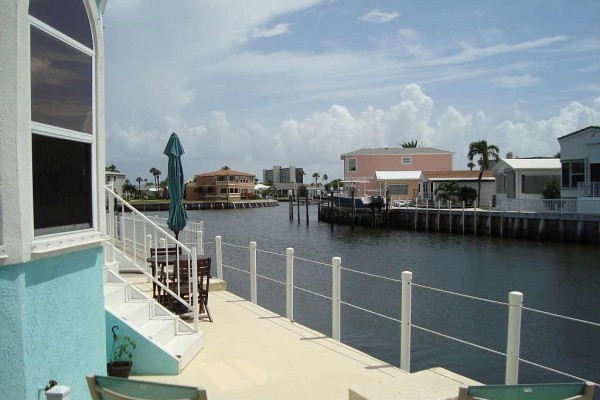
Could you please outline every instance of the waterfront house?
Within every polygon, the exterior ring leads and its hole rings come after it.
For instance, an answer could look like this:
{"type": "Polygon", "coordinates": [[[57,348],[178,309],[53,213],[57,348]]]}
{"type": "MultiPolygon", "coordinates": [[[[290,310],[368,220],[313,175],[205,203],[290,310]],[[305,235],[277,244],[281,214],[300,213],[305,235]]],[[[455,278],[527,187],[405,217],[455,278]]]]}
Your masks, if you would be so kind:
{"type": "Polygon", "coordinates": [[[193,181],[186,185],[185,196],[185,200],[213,200],[232,201],[250,199],[254,197],[255,174],[225,169],[218,170],[195,175],[193,181]]]}
{"type": "Polygon", "coordinates": [[[103,243],[106,222],[105,209],[104,47],[102,14],[106,1],[82,0],[0,0],[0,147],[0,307],[2,318],[0,348],[0,385],[3,399],[44,399],[43,389],[51,379],[70,387],[73,399],[90,398],[84,374],[106,374],[106,334],[103,289],[103,243]]]}
{"type": "Polygon", "coordinates": [[[372,194],[377,191],[377,184],[373,179],[377,171],[412,171],[435,170],[453,170],[453,152],[426,147],[420,148],[366,148],[342,154],[341,159],[344,163],[344,180],[355,180],[368,179],[369,181],[365,187],[367,194],[372,194]]]}
{"type": "Polygon", "coordinates": [[[377,171],[375,174],[375,181],[377,188],[377,195],[384,197],[388,194],[391,207],[392,206],[398,206],[407,201],[415,201],[418,191],[419,183],[419,179],[421,175],[421,171],[377,171]]]}
{"type": "Polygon", "coordinates": [[[496,197],[492,202],[497,208],[502,201],[507,204],[515,200],[537,200],[542,198],[542,192],[546,184],[552,181],[560,182],[561,170],[561,164],[559,159],[553,158],[506,158],[498,161],[492,171],[495,178],[496,186],[496,197]]]}
{"type": "MultiPolygon", "coordinates": [[[[478,186],[479,170],[462,170],[460,171],[423,171],[420,176],[419,185],[419,199],[426,202],[433,201],[434,206],[438,206],[438,197],[435,193],[441,183],[455,182],[460,186],[466,186],[471,187],[477,190],[478,186]]],[[[491,200],[495,192],[495,179],[491,170],[485,170],[482,175],[480,199],[481,206],[487,206],[491,200]]]]}
{"type": "Polygon", "coordinates": [[[600,198],[600,126],[590,126],[583,129],[579,130],[558,138],[560,146],[560,158],[562,174],[561,181],[561,198],[585,198],[596,197],[600,198]]]}

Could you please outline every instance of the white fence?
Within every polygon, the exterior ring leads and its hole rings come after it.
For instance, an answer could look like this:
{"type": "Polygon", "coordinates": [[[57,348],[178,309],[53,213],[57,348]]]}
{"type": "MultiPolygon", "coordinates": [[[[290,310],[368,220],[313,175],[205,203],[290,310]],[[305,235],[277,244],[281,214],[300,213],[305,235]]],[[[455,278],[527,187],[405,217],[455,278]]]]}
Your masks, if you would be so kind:
{"type": "Polygon", "coordinates": [[[505,199],[496,204],[495,210],[500,211],[532,212],[547,213],[583,213],[596,214],[600,213],[600,197],[596,198],[574,199],[539,199],[535,200],[531,199],[505,199]]]}
{"type": "Polygon", "coordinates": [[[285,254],[259,249],[256,242],[250,242],[247,247],[223,242],[221,236],[216,236],[213,243],[217,266],[217,277],[223,280],[223,268],[248,276],[250,292],[250,301],[256,304],[259,296],[257,281],[261,279],[275,283],[285,289],[285,317],[294,321],[294,291],[312,294],[331,303],[331,324],[332,338],[339,341],[341,329],[341,304],[397,323],[400,331],[399,356],[401,369],[410,372],[411,356],[411,330],[414,329],[466,345],[505,358],[505,384],[514,384],[518,382],[520,364],[526,364],[578,380],[587,381],[591,380],[549,367],[533,361],[520,357],[521,322],[523,310],[555,318],[578,323],[600,329],[600,323],[592,322],[552,313],[523,306],[523,294],[519,292],[509,292],[505,302],[472,296],[422,285],[413,281],[412,273],[406,270],[402,274],[401,279],[397,279],[373,274],[344,267],[340,257],[332,257],[330,264],[296,257],[293,248],[287,248],[285,254]],[[412,288],[441,293],[446,295],[464,298],[477,302],[494,304],[506,308],[508,313],[507,336],[505,351],[494,349],[412,323],[412,288]],[[341,289],[341,274],[356,274],[390,282],[401,286],[401,307],[400,318],[392,317],[345,301],[341,289]],[[331,278],[330,295],[305,288],[294,283],[294,268],[295,260],[330,268],[331,278]],[[257,274],[257,253],[268,254],[281,261],[270,269],[279,270],[280,279],[257,274]],[[223,247],[235,251],[247,252],[247,263],[238,258],[243,266],[223,264],[223,247]]]}

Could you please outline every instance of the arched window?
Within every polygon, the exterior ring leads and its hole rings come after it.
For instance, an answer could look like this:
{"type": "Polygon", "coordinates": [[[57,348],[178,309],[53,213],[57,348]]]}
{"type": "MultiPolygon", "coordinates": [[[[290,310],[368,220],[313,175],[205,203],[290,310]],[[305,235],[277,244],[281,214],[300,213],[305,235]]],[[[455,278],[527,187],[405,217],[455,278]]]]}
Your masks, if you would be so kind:
{"type": "Polygon", "coordinates": [[[34,229],[36,236],[94,228],[93,198],[94,150],[96,133],[95,114],[95,56],[92,32],[87,10],[82,0],[30,0],[29,10],[31,62],[31,115],[34,229]]]}

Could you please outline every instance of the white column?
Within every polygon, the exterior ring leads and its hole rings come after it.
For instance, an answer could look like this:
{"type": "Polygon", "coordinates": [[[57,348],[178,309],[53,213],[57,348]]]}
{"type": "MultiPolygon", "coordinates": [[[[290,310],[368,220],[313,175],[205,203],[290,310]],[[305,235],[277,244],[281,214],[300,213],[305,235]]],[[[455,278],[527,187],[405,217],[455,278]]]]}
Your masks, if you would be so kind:
{"type": "Polygon", "coordinates": [[[410,373],[410,363],[411,333],[411,292],[412,272],[408,271],[402,271],[402,291],[401,314],[401,335],[400,358],[400,366],[403,371],[410,373]]]}
{"type": "Polygon", "coordinates": [[[256,242],[250,242],[249,248],[250,256],[250,294],[252,303],[257,304],[257,287],[256,264],[256,249],[257,245],[256,242]]]}
{"type": "Polygon", "coordinates": [[[197,332],[199,331],[199,303],[198,282],[197,261],[198,263],[197,256],[197,249],[192,246],[192,261],[191,259],[192,267],[192,276],[195,279],[192,279],[193,303],[192,302],[193,310],[193,315],[194,331],[197,332]]]}
{"type": "Polygon", "coordinates": [[[196,234],[196,247],[199,254],[200,255],[204,255],[203,238],[203,232],[201,231],[197,231],[196,234]]]}
{"type": "Polygon", "coordinates": [[[520,345],[521,318],[523,299],[523,293],[514,291],[509,293],[509,310],[508,323],[507,346],[507,356],[506,367],[505,384],[509,385],[518,383],[519,357],[520,345]]]}
{"type": "Polygon", "coordinates": [[[222,280],[223,278],[222,256],[222,241],[221,236],[216,236],[215,239],[215,251],[216,255],[217,271],[217,278],[222,280]]]}
{"type": "Polygon", "coordinates": [[[335,340],[340,341],[341,311],[340,295],[341,279],[341,257],[333,257],[332,260],[332,329],[332,338],[335,340]]]}
{"type": "Polygon", "coordinates": [[[294,309],[293,305],[294,301],[293,296],[293,262],[294,248],[287,248],[286,251],[286,317],[293,322],[294,318],[294,309]]]}

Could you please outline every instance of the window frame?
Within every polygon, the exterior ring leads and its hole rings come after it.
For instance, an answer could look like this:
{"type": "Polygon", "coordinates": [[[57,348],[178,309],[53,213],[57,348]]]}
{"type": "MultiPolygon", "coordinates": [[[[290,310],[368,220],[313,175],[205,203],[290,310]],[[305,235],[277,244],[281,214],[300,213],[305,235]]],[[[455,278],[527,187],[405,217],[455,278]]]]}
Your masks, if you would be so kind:
{"type": "Polygon", "coordinates": [[[410,165],[412,164],[412,160],[411,156],[401,156],[401,161],[402,165],[410,165]]]}
{"type": "Polygon", "coordinates": [[[349,158],[347,158],[347,172],[357,172],[358,166],[357,158],[353,157],[349,158]],[[355,162],[354,163],[354,169],[351,169],[351,161],[355,162]]]}
{"type": "MultiPolygon", "coordinates": [[[[98,145],[98,120],[97,109],[98,95],[97,86],[98,82],[97,69],[97,60],[96,50],[88,47],[29,14],[28,13],[29,31],[29,36],[32,29],[37,29],[42,33],[74,49],[83,53],[91,58],[91,116],[92,120],[91,127],[91,134],[42,123],[31,120],[33,99],[30,90],[29,113],[29,136],[38,135],[53,138],[90,144],[91,160],[90,170],[91,200],[91,227],[82,229],[74,229],[57,232],[36,234],[34,228],[33,232],[32,252],[40,252],[51,251],[54,246],[43,246],[42,243],[54,243],[59,246],[63,245],[62,240],[66,237],[85,236],[92,240],[98,239],[99,230],[98,199],[98,167],[97,163],[98,145]]],[[[90,27],[90,33],[92,37],[92,43],[95,47],[95,34],[90,17],[89,5],[87,1],[82,0],[82,5],[85,9],[90,27]]],[[[31,184],[30,194],[33,204],[33,185],[31,184]]],[[[29,40],[29,51],[31,52],[31,40],[29,40]]],[[[31,71],[28,78],[31,86],[31,71]]],[[[31,66],[31,53],[28,61],[31,66]]]]}
{"type": "Polygon", "coordinates": [[[579,182],[586,182],[586,173],[587,167],[585,159],[578,159],[574,160],[566,160],[561,162],[561,189],[576,189],[579,182]],[[580,173],[573,173],[573,164],[581,164],[583,171],[580,173]],[[573,184],[573,176],[582,177],[582,180],[579,180],[573,184]],[[569,181],[565,183],[564,178],[566,173],[569,181]],[[567,166],[567,171],[565,171],[565,166],[567,166]]]}

